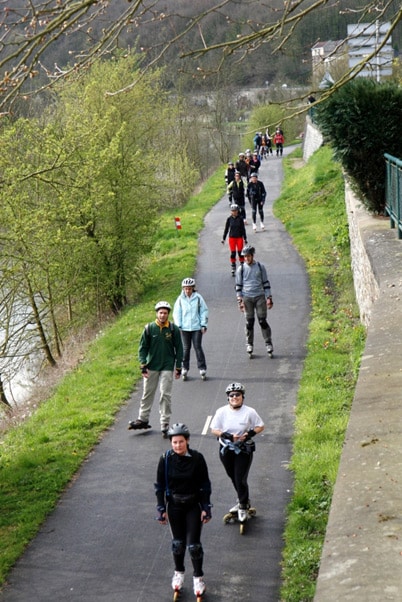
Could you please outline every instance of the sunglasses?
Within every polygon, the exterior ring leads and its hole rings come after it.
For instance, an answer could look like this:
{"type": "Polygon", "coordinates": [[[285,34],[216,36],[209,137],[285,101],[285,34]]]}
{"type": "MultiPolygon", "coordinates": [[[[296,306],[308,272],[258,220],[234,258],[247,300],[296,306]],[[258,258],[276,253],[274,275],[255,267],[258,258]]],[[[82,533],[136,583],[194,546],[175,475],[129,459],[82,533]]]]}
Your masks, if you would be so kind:
{"type": "Polygon", "coordinates": [[[242,393],[238,392],[233,392],[235,393],[231,393],[230,392],[229,397],[237,397],[242,395],[242,393]]]}

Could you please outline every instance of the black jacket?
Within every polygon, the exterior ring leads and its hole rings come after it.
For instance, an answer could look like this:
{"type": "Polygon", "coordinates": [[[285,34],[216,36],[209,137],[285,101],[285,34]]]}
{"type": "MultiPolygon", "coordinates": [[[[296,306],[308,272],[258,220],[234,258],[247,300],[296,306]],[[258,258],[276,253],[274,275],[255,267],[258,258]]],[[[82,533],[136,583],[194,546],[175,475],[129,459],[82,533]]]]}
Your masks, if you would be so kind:
{"type": "Polygon", "coordinates": [[[228,217],[226,222],[224,231],[222,239],[224,241],[229,233],[229,237],[238,238],[243,238],[246,243],[247,241],[247,237],[243,218],[239,214],[235,217],[231,215],[228,217]]]}
{"type": "Polygon", "coordinates": [[[155,491],[157,498],[157,506],[165,506],[170,497],[174,494],[189,495],[194,494],[197,502],[203,505],[207,505],[210,503],[211,485],[208,473],[208,469],[203,455],[196,450],[188,449],[189,456],[179,456],[170,450],[164,453],[160,458],[157,470],[157,480],[155,484],[155,491]]]}

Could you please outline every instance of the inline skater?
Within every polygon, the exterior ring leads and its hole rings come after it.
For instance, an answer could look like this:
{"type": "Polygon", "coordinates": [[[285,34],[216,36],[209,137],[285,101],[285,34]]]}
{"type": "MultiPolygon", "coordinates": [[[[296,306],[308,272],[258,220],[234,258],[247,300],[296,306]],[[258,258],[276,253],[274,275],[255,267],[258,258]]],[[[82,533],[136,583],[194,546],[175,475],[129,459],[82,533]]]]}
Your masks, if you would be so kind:
{"type": "Polygon", "coordinates": [[[187,547],[193,567],[193,589],[198,601],[205,593],[205,585],[203,577],[203,548],[201,542],[201,532],[203,524],[208,523],[211,518],[211,506],[210,501],[211,485],[205,460],[201,453],[189,447],[190,431],[184,423],[177,423],[169,428],[168,434],[171,444],[171,449],[165,452],[160,458],[157,469],[157,476],[155,486],[157,501],[158,521],[162,524],[169,523],[172,535],[172,550],[175,569],[172,581],[172,587],[175,593],[174,600],[178,599],[179,593],[183,587],[185,574],[184,559],[187,547]]]}

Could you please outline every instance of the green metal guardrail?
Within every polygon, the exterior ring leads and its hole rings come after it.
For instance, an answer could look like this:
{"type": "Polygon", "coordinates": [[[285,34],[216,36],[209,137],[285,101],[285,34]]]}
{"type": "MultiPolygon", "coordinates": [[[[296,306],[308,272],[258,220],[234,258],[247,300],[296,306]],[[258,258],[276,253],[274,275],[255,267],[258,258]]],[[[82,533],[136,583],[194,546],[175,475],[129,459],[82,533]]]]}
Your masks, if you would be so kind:
{"type": "Polygon", "coordinates": [[[385,209],[390,217],[390,224],[391,228],[398,227],[398,238],[402,240],[402,161],[386,153],[384,155],[386,162],[386,198],[385,209]]]}

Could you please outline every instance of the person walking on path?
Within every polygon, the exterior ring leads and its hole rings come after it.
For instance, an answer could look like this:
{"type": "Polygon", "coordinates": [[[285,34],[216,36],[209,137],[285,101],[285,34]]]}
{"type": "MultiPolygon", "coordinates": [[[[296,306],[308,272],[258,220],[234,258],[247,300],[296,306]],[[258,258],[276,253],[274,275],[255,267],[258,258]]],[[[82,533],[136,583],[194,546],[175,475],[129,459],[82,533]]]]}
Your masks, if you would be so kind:
{"type": "Polygon", "coordinates": [[[142,333],[138,351],[140,366],[143,378],[143,393],[140,403],[139,416],[137,420],[129,422],[129,429],[137,430],[151,428],[149,424],[149,418],[158,384],[160,389],[159,411],[160,417],[160,424],[162,435],[166,437],[169,426],[169,422],[171,415],[171,397],[173,381],[173,374],[175,370],[175,378],[179,379],[181,375],[183,356],[183,347],[179,328],[168,320],[171,307],[167,301],[159,301],[155,306],[156,320],[146,325],[142,333]]]}
{"type": "Polygon", "coordinates": [[[271,357],[273,353],[272,335],[270,326],[267,321],[267,310],[272,309],[273,304],[270,284],[265,266],[254,259],[255,252],[255,248],[248,245],[243,248],[242,252],[245,262],[236,270],[236,281],[235,288],[240,311],[245,314],[246,326],[246,335],[247,353],[252,354],[254,342],[254,332],[255,314],[256,314],[261,331],[266,347],[267,352],[271,357]]]}
{"type": "Polygon", "coordinates": [[[226,389],[228,404],[218,409],[211,422],[211,433],[219,439],[219,457],[227,474],[231,480],[237,494],[237,502],[230,512],[238,512],[238,518],[241,523],[247,519],[247,511],[250,506],[248,479],[249,471],[252,463],[255,446],[253,438],[264,430],[264,422],[254,409],[244,404],[245,388],[241,383],[236,382],[228,385],[226,389]]]}
{"type": "Polygon", "coordinates": [[[252,209],[252,213],[253,231],[256,232],[257,228],[256,222],[257,210],[259,214],[260,220],[260,225],[262,230],[266,229],[265,228],[264,221],[264,206],[266,198],[266,190],[264,185],[262,181],[258,180],[258,173],[252,173],[247,188],[247,197],[249,200],[252,209]]]}
{"type": "Polygon", "coordinates": [[[275,133],[273,139],[273,141],[276,146],[276,156],[282,156],[283,154],[284,136],[282,130],[278,128],[275,133]]]}
{"type": "Polygon", "coordinates": [[[184,423],[177,423],[168,429],[168,434],[171,444],[171,449],[165,452],[159,459],[155,488],[157,500],[158,521],[162,524],[169,523],[172,536],[172,548],[175,571],[172,580],[172,589],[178,592],[183,588],[185,573],[184,559],[187,547],[193,567],[193,587],[195,596],[202,596],[205,591],[203,567],[203,558],[204,554],[201,539],[202,526],[211,520],[211,505],[210,501],[211,487],[207,466],[203,454],[189,447],[190,431],[184,423]]]}
{"type": "Polygon", "coordinates": [[[221,243],[224,244],[227,235],[229,235],[230,259],[232,276],[235,276],[236,268],[236,251],[239,258],[239,262],[243,264],[244,258],[242,255],[243,243],[247,244],[247,236],[243,219],[239,214],[239,206],[233,203],[230,208],[231,214],[226,221],[221,243]]]}
{"type": "MultiPolygon", "coordinates": [[[[234,180],[235,176],[235,171],[234,163],[232,162],[228,162],[228,166],[226,170],[225,169],[225,174],[224,179],[225,177],[226,186],[230,186],[228,185],[234,180]]],[[[229,202],[231,205],[232,200],[229,194],[229,202]]]]}
{"type": "Polygon", "coordinates": [[[186,382],[190,365],[190,350],[193,343],[197,360],[197,364],[202,380],[206,380],[206,374],[207,368],[205,356],[202,346],[202,337],[207,332],[208,316],[208,308],[202,296],[195,290],[196,284],[194,278],[185,278],[182,282],[182,292],[178,297],[174,305],[173,314],[174,322],[179,328],[181,333],[183,348],[182,379],[186,382]]]}
{"type": "Polygon", "coordinates": [[[227,188],[227,192],[229,196],[231,206],[233,204],[238,205],[240,214],[246,226],[247,223],[245,204],[245,189],[244,184],[239,172],[235,172],[234,180],[229,184],[227,188]]]}

